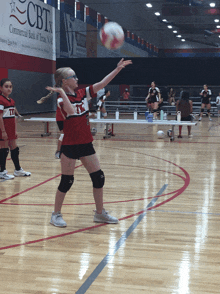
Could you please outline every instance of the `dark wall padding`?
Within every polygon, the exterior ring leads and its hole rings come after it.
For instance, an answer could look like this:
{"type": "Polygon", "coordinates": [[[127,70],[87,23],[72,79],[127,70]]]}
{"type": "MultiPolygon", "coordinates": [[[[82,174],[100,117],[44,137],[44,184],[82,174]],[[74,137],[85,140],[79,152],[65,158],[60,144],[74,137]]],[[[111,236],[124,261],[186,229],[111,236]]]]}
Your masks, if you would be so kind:
{"type": "MultiPolygon", "coordinates": [[[[217,71],[220,67],[220,58],[131,58],[134,63],[121,71],[114,79],[111,83],[117,85],[123,84],[136,85],[148,85],[154,80],[159,85],[201,85],[205,84],[212,85],[219,85],[219,76],[217,71]]],[[[61,58],[57,60],[57,68],[67,66],[74,69],[79,79],[79,84],[92,84],[99,81],[107,74],[115,68],[120,59],[121,58],[89,58],[65,59],[61,58]]]]}

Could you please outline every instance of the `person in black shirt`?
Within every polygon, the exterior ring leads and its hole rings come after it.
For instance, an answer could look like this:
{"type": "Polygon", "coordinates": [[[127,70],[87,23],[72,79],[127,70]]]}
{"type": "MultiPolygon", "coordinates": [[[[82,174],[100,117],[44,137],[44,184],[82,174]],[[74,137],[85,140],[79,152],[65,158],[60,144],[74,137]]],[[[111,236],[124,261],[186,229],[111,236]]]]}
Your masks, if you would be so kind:
{"type": "Polygon", "coordinates": [[[157,112],[159,103],[161,99],[161,94],[159,89],[156,85],[154,81],[151,83],[151,87],[149,89],[148,96],[147,94],[146,100],[149,105],[150,103],[151,108],[153,112],[154,119],[156,120],[157,118],[157,112]]]}
{"type": "Polygon", "coordinates": [[[205,106],[207,108],[207,112],[209,117],[209,120],[212,121],[211,117],[210,116],[211,102],[210,104],[211,96],[212,94],[210,88],[209,90],[207,84],[206,84],[202,87],[204,88],[201,92],[200,94],[202,98],[201,110],[200,114],[199,121],[201,121],[205,106]]]}

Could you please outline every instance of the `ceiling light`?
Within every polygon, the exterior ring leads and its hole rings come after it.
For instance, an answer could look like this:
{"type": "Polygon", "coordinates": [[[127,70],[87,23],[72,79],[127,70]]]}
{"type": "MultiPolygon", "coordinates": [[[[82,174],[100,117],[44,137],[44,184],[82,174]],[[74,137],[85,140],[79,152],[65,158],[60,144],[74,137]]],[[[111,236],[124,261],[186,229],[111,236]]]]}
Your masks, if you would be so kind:
{"type": "Polygon", "coordinates": [[[219,21],[219,19],[215,19],[214,22],[218,23],[219,21]]]}
{"type": "Polygon", "coordinates": [[[172,29],[172,26],[170,25],[166,26],[170,29],[172,29]]]}
{"type": "Polygon", "coordinates": [[[182,42],[185,42],[185,39],[181,39],[182,42]]]}
{"type": "Polygon", "coordinates": [[[151,3],[147,3],[146,5],[148,8],[152,8],[152,4],[151,3]]]}
{"type": "Polygon", "coordinates": [[[167,22],[167,20],[165,19],[161,20],[164,22],[167,22]]]}
{"type": "Polygon", "coordinates": [[[217,25],[216,28],[220,28],[220,25],[217,25]]]}
{"type": "Polygon", "coordinates": [[[210,5],[209,3],[210,7],[215,7],[215,3],[210,3],[210,5]]]}
{"type": "Polygon", "coordinates": [[[174,30],[173,33],[177,33],[177,30],[174,30]]]}
{"type": "Polygon", "coordinates": [[[160,13],[159,12],[155,12],[156,17],[157,16],[160,16],[160,13]]]}
{"type": "Polygon", "coordinates": [[[220,38],[220,34],[218,37],[220,38]]]}
{"type": "Polygon", "coordinates": [[[182,36],[181,35],[177,35],[176,37],[181,38],[182,36]]]}

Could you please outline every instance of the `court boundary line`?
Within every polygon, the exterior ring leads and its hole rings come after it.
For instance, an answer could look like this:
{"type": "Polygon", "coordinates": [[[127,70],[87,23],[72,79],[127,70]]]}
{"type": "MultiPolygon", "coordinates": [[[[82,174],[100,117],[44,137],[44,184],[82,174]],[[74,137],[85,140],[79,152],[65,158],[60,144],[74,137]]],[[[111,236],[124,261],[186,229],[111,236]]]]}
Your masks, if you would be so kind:
{"type": "MultiPolygon", "coordinates": [[[[75,293],[76,294],[84,294],[89,288],[99,275],[104,268],[114,256],[119,249],[126,241],[130,235],[136,228],[142,220],[146,215],[148,210],[153,206],[158,199],[159,198],[155,198],[151,200],[151,201],[143,211],[133,223],[127,230],[120,238],[116,243],[113,248],[112,253],[108,252],[107,254],[98,265],[91,274],[81,286],[75,293]]],[[[157,196],[160,196],[166,188],[167,188],[168,184],[164,184],[163,186],[157,194],[157,196]]]]}

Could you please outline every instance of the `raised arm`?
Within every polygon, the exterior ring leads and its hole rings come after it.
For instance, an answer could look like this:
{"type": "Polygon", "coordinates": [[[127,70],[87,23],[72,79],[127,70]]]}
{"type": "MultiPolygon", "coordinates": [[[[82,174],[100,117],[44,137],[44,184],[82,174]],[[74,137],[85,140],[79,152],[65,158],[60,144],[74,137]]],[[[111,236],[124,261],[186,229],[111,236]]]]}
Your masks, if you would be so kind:
{"type": "Polygon", "coordinates": [[[95,94],[96,93],[103,88],[107,86],[120,71],[125,67],[130,64],[132,64],[132,61],[130,60],[125,60],[122,58],[119,63],[118,63],[116,68],[106,76],[99,82],[94,84],[93,86],[93,90],[95,94]]]}

